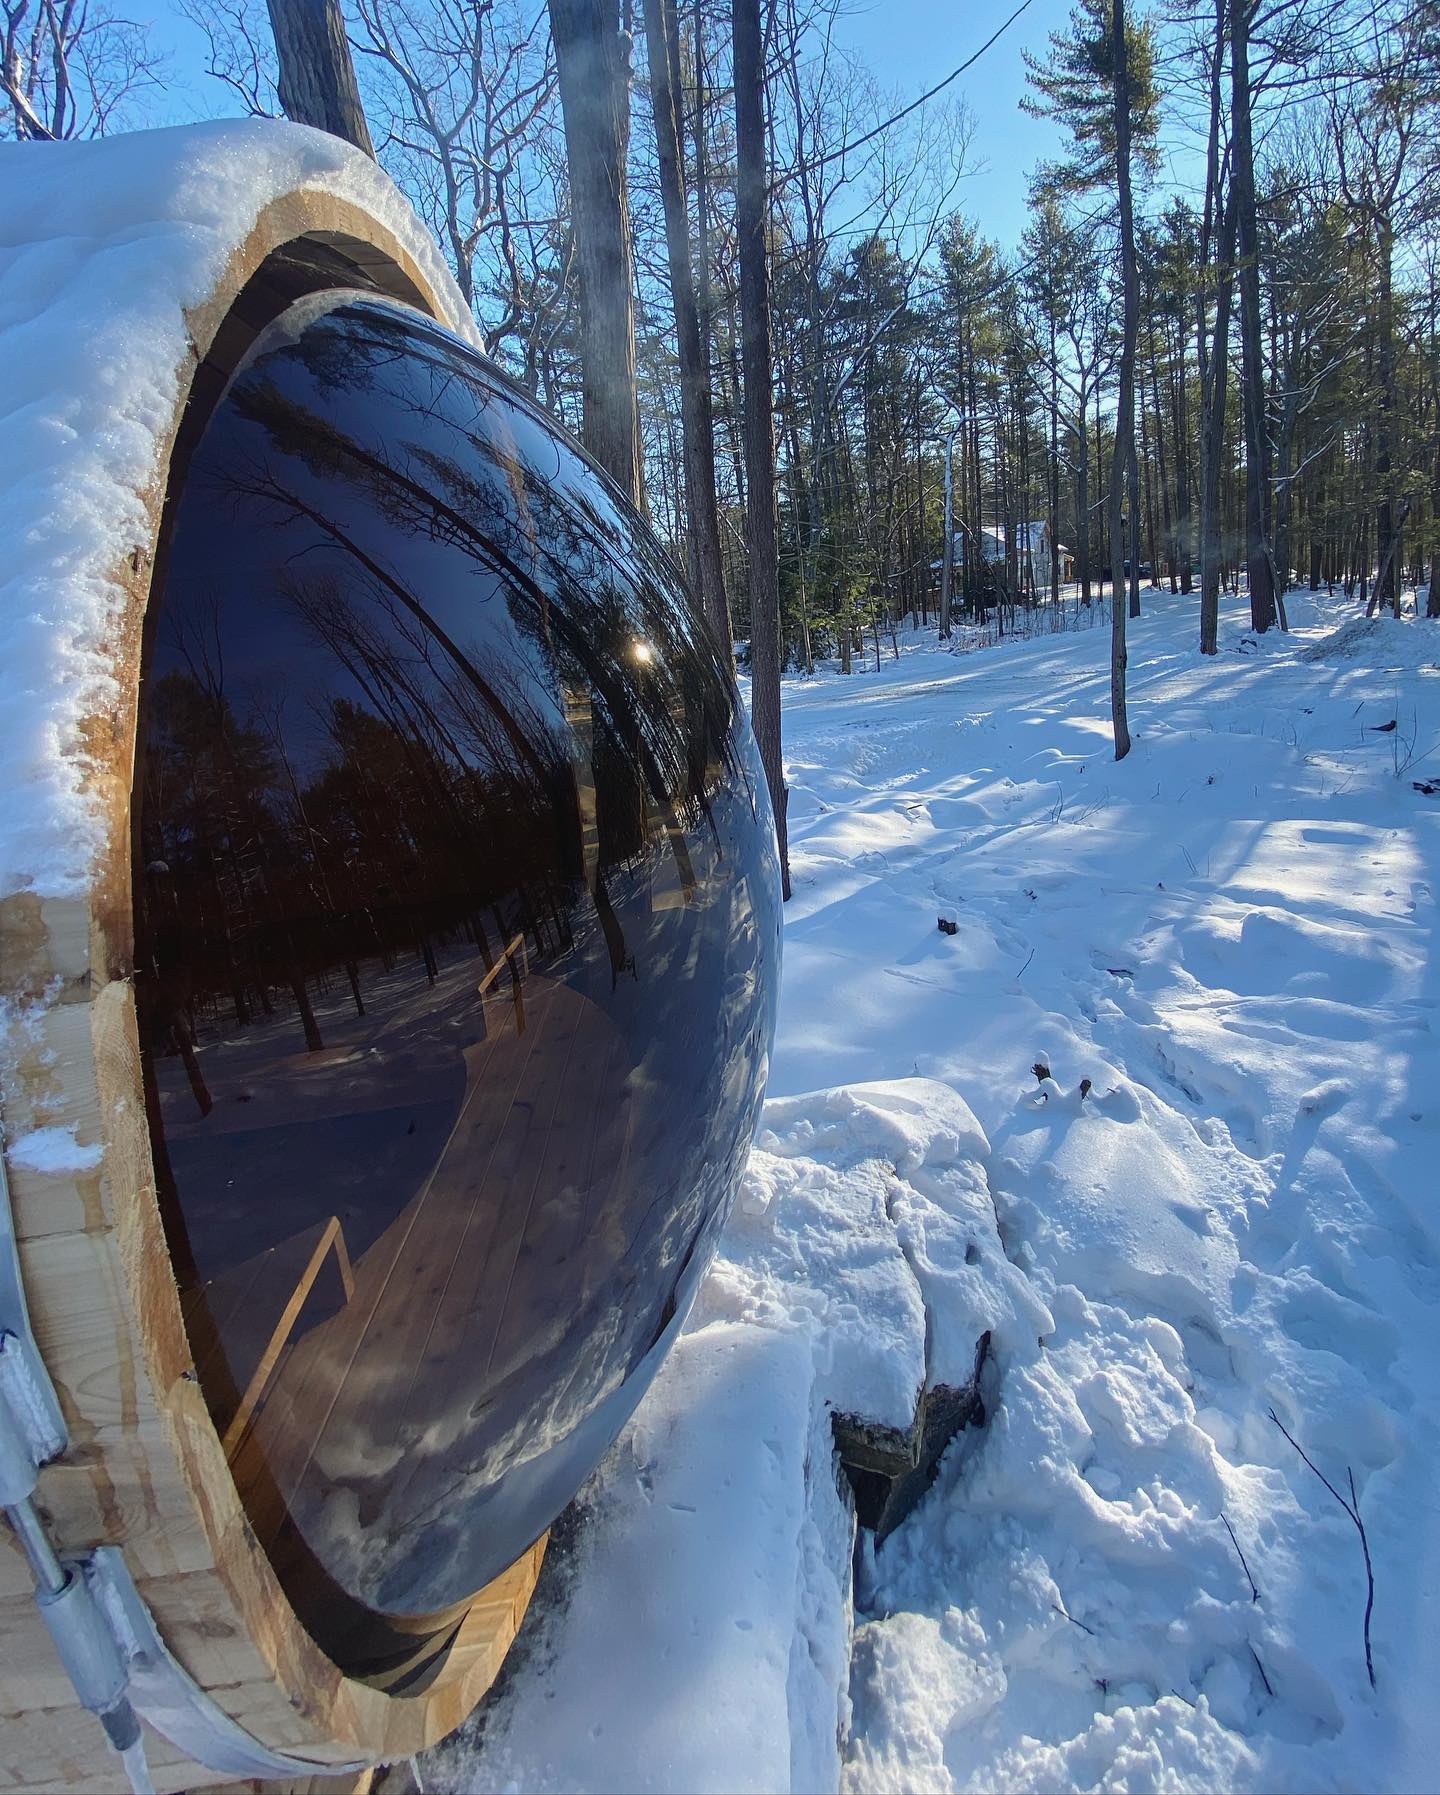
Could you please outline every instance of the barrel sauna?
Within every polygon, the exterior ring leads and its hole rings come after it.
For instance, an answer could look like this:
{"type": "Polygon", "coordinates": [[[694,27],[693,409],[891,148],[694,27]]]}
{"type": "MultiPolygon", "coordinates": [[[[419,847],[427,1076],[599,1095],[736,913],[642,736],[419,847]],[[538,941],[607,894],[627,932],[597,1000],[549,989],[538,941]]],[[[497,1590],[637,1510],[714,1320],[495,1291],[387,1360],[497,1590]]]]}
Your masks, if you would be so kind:
{"type": "MultiPolygon", "coordinates": [[[[0,993],[10,1008],[4,1106],[9,1201],[28,1318],[69,1438],[39,1471],[33,1508],[64,1565],[121,1564],[165,1651],[210,1714],[305,1781],[422,1750],[460,1722],[491,1683],[531,1597],[548,1529],[622,1429],[679,1328],[736,1190],[763,1092],[778,972],[778,890],[769,802],[729,663],[650,530],[577,445],[467,342],[457,297],[386,209],[317,178],[267,197],[201,303],[190,303],[174,414],[158,424],[144,543],[116,543],[112,692],[70,746],[102,826],[82,891],[11,890],[0,902],[0,993]]],[[[0,1527],[0,1784],[34,1790],[125,1789],[127,1776],[95,1716],[79,1706],[36,1605],[27,1557],[0,1527]]],[[[217,1754],[137,1696],[150,1775],[162,1791],[233,1782],[246,1752],[217,1754]]]]}

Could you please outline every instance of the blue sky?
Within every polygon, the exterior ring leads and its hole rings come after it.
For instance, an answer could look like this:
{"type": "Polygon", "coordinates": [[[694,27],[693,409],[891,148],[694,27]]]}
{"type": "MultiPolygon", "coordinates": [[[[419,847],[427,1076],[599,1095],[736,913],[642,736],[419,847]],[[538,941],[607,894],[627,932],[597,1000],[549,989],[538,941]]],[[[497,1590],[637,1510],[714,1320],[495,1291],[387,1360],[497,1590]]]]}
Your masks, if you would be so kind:
{"type": "MultiPolygon", "coordinates": [[[[1021,50],[1045,51],[1049,32],[1066,24],[1070,0],[1030,0],[1029,8],[946,94],[964,97],[976,121],[971,157],[976,171],[955,196],[960,207],[977,219],[984,232],[1009,247],[1023,228],[1028,178],[1037,160],[1060,147],[1060,133],[1047,122],[1028,118],[1018,105],[1027,88],[1021,50]]],[[[836,27],[836,42],[857,52],[884,88],[893,90],[899,104],[914,98],[975,52],[1013,8],[1013,2],[999,6],[948,4],[943,0],[857,0],[836,27]]],[[[158,0],[151,30],[172,55],[177,87],[166,110],[170,122],[208,117],[234,110],[230,96],[203,73],[204,39],[170,0],[158,0]]]]}

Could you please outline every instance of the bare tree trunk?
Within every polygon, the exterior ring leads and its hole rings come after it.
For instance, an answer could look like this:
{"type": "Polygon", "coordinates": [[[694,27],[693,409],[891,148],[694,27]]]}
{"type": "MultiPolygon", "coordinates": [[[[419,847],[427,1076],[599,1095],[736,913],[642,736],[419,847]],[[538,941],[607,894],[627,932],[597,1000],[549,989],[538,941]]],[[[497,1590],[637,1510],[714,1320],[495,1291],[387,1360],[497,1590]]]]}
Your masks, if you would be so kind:
{"type": "Polygon", "coordinates": [[[1082,388],[1077,407],[1075,479],[1076,511],[1076,549],[1082,603],[1087,607],[1092,603],[1090,553],[1088,436],[1086,404],[1087,396],[1082,388]]]}
{"type": "MultiPolygon", "coordinates": [[[[1148,398],[1145,372],[1137,367],[1137,414],[1139,429],[1139,454],[1142,477],[1146,559],[1150,562],[1152,582],[1158,584],[1159,570],[1159,551],[1156,534],[1155,480],[1153,476],[1148,423],[1148,398]]],[[[1156,357],[1153,324],[1147,330],[1147,362],[1153,373],[1156,357]]],[[[1154,317],[1147,295],[1147,315],[1154,317]]],[[[1155,423],[1159,431],[1158,407],[1155,423]]]]}
{"type": "Polygon", "coordinates": [[[636,507],[644,509],[636,382],[632,240],[626,181],[626,156],[629,133],[629,38],[622,30],[617,0],[548,0],[565,131],[571,207],[579,281],[584,443],[636,507]]]}
{"type": "MultiPolygon", "coordinates": [[[[1435,538],[1432,550],[1429,569],[1429,582],[1425,616],[1432,619],[1440,617],[1440,538],[1435,538]]],[[[1431,519],[1431,532],[1440,530],[1440,442],[1437,442],[1432,480],[1431,519]]],[[[1437,405],[1437,422],[1440,422],[1440,405],[1437,405]]]]}
{"type": "Polygon", "coordinates": [[[1094,437],[1096,456],[1096,586],[1097,596],[1103,598],[1105,571],[1108,564],[1106,544],[1106,523],[1108,511],[1101,404],[1102,377],[1097,367],[1093,396],[1094,437]]]}
{"type": "MultiPolygon", "coordinates": [[[[1116,761],[1123,760],[1130,750],[1126,693],[1126,608],[1123,597],[1124,533],[1121,521],[1122,494],[1128,472],[1135,492],[1133,442],[1134,373],[1139,307],[1131,186],[1130,149],[1131,129],[1128,60],[1125,32],[1125,0],[1113,0],[1111,28],[1116,175],[1120,220],[1124,306],[1124,329],[1109,496],[1112,580],[1111,653],[1111,702],[1116,761]]],[[[1138,531],[1132,503],[1132,568],[1138,564],[1138,531]]]]}
{"type": "Polygon", "coordinates": [[[1177,350],[1175,386],[1175,470],[1177,525],[1175,539],[1180,565],[1180,592],[1188,596],[1193,590],[1192,562],[1195,533],[1191,509],[1190,480],[1190,443],[1187,414],[1186,349],[1188,332],[1182,307],[1177,316],[1176,344],[1177,350]]]}
{"type": "Polygon", "coordinates": [[[1264,633],[1276,620],[1276,598],[1273,561],[1269,542],[1268,433],[1266,426],[1253,149],[1251,125],[1251,89],[1248,60],[1250,0],[1230,0],[1230,28],[1232,97],[1232,171],[1237,239],[1242,367],[1241,387],[1246,449],[1246,552],[1252,629],[1264,633]]]}
{"type": "Polygon", "coordinates": [[[1426,617],[1440,617],[1440,331],[1436,326],[1440,318],[1440,305],[1436,305],[1435,265],[1431,264],[1431,284],[1429,290],[1429,383],[1435,406],[1435,423],[1435,460],[1431,466],[1431,485],[1429,489],[1429,527],[1431,531],[1431,554],[1429,558],[1429,593],[1426,597],[1426,617]]]}
{"type": "Polygon", "coordinates": [[[1377,555],[1386,571],[1377,582],[1376,593],[1378,608],[1390,604],[1395,618],[1400,616],[1401,582],[1395,524],[1395,505],[1392,470],[1392,423],[1394,371],[1393,231],[1390,217],[1383,213],[1376,220],[1376,257],[1378,277],[1378,398],[1376,471],[1378,494],[1376,509],[1377,555]]]}
{"type": "MultiPolygon", "coordinates": [[[[1050,538],[1050,594],[1052,605],[1058,609],[1060,576],[1059,519],[1059,415],[1058,370],[1053,292],[1049,314],[1050,380],[1049,408],[1050,412],[1050,460],[1047,483],[1048,523],[1050,538]]],[[[1053,280],[1053,268],[1050,273],[1053,280]]]]}
{"type": "Polygon", "coordinates": [[[304,977],[297,972],[291,975],[290,987],[297,1004],[308,1052],[323,1052],[324,1043],[315,1016],[304,977]]]}
{"type": "Polygon", "coordinates": [[[266,0],[277,53],[279,99],[288,118],[338,136],[373,157],[374,151],[357,85],[339,0],[266,0]]]}
{"type": "MultiPolygon", "coordinates": [[[[708,391],[715,352],[711,230],[711,191],[708,116],[709,92],[706,68],[705,18],[702,0],[695,0],[693,31],[694,74],[695,90],[694,133],[697,268],[695,285],[698,326],[708,391]]],[[[736,495],[743,495],[743,484],[737,476],[736,495]]]]}
{"type": "Polygon", "coordinates": [[[1139,580],[1140,542],[1140,488],[1136,448],[1134,435],[1133,386],[1132,386],[1131,436],[1129,446],[1127,471],[1130,521],[1130,534],[1129,615],[1133,618],[1141,615],[1139,580]]]}
{"type": "Polygon", "coordinates": [[[645,18],[662,202],[677,336],[687,514],[702,607],[726,656],[731,652],[732,630],[724,583],[716,493],[714,431],[708,360],[702,339],[694,282],[683,158],[679,37],[674,0],[645,0],[645,18]]]}
{"type": "MultiPolygon", "coordinates": [[[[1171,595],[1178,591],[1176,533],[1172,521],[1172,511],[1165,448],[1165,423],[1159,376],[1159,354],[1154,352],[1154,335],[1152,331],[1152,356],[1151,367],[1156,439],[1157,479],[1160,495],[1160,541],[1166,560],[1171,595]]],[[[1152,556],[1152,577],[1158,584],[1159,566],[1152,556]]],[[[1162,329],[1162,341],[1166,334],[1162,329]]]]}
{"type": "MultiPolygon", "coordinates": [[[[967,312],[966,335],[968,372],[969,446],[971,473],[970,529],[966,531],[964,539],[972,548],[971,565],[976,582],[984,581],[985,575],[977,539],[983,524],[983,511],[981,489],[981,456],[979,387],[973,316],[967,312]]],[[[997,595],[996,610],[997,622],[1002,615],[997,595]]]]}
{"type": "Polygon", "coordinates": [[[1219,154],[1220,80],[1225,34],[1226,0],[1215,0],[1216,30],[1210,79],[1210,116],[1207,158],[1206,226],[1201,243],[1201,264],[1210,252],[1212,222],[1217,273],[1213,335],[1207,350],[1204,287],[1197,293],[1197,345],[1201,390],[1200,519],[1199,542],[1201,570],[1200,652],[1214,654],[1218,648],[1218,614],[1222,574],[1221,481],[1228,386],[1229,326],[1232,302],[1235,231],[1233,192],[1222,196],[1219,154]]]}
{"type": "Polygon", "coordinates": [[[774,809],[784,899],[790,898],[786,817],[787,799],[781,747],[780,640],[769,275],[766,238],[767,190],[764,79],[760,0],[731,0],[736,122],[736,220],[739,251],[745,459],[748,499],[745,517],[751,633],[752,721],[774,809]]]}
{"type": "Polygon", "coordinates": [[[952,636],[952,616],[954,561],[953,453],[957,427],[948,434],[946,449],[943,519],[942,563],[938,629],[939,640],[950,640],[952,636]]]}

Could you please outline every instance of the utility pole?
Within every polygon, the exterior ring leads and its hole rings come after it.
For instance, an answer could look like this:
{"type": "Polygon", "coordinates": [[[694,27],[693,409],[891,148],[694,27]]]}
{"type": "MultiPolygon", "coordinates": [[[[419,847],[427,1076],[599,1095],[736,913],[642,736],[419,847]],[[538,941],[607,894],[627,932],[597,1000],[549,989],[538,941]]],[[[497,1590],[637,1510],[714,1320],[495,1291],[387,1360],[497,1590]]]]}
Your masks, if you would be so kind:
{"type": "Polygon", "coordinates": [[[948,433],[946,447],[944,502],[944,538],[942,552],[942,571],[939,620],[939,640],[950,640],[952,635],[953,572],[954,557],[953,536],[953,451],[955,439],[960,427],[959,421],[948,433]]]}

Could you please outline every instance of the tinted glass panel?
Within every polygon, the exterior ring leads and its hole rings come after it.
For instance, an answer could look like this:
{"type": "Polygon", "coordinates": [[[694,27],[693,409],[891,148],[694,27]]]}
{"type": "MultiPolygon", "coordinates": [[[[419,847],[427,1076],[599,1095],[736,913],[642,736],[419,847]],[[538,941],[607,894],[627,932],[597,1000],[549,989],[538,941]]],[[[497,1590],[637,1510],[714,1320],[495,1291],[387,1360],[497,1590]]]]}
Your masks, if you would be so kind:
{"type": "Polygon", "coordinates": [[[772,1031],[778,915],[771,823],[748,726],[727,670],[653,538],[568,440],[456,339],[399,306],[335,297],[299,304],[264,337],[211,418],[173,503],[168,569],[151,609],[136,782],[136,985],[157,1171],[198,1372],[253,1523],[311,1631],[352,1669],[400,1667],[552,1522],[642,1395],[712,1246],[744,1162],[772,1031]]]}

